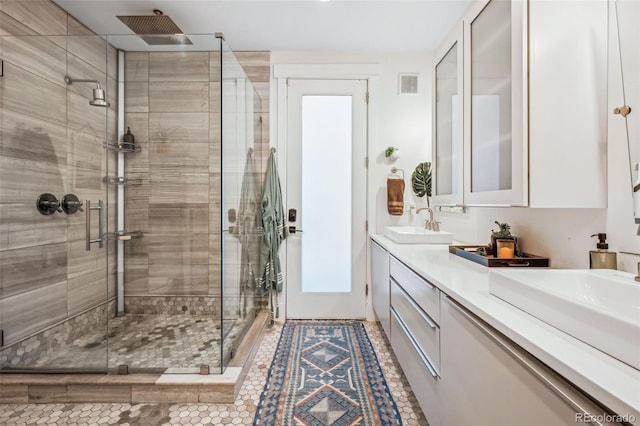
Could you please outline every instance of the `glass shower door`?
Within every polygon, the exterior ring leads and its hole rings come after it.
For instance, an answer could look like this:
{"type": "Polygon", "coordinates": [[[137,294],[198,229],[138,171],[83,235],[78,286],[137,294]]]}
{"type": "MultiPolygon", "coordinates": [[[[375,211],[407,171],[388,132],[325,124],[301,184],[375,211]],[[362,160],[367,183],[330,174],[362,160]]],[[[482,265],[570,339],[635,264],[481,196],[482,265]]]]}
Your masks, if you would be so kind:
{"type": "Polygon", "coordinates": [[[107,136],[114,123],[117,100],[113,97],[115,82],[113,56],[104,39],[96,36],[1,36],[0,55],[3,60],[3,73],[0,79],[0,302],[0,369],[7,371],[33,370],[50,371],[107,371],[107,343],[108,287],[113,275],[113,250],[105,237],[111,226],[107,213],[113,200],[103,179],[109,172],[109,159],[106,148],[107,136]],[[87,244],[87,239],[102,240],[102,243],[87,244]],[[89,204],[96,208],[102,205],[102,210],[88,210],[89,204]]]}

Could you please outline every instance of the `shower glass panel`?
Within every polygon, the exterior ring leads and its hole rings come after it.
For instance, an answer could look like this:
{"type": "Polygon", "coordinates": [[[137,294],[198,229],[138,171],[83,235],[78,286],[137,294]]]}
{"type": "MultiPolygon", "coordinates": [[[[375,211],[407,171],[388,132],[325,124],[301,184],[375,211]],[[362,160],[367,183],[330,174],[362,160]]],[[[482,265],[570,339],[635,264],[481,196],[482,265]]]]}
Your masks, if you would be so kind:
{"type": "Polygon", "coordinates": [[[220,157],[221,86],[220,82],[221,40],[212,34],[196,35],[187,34],[193,45],[149,45],[137,35],[108,35],[108,42],[120,50],[124,99],[120,133],[130,130],[134,137],[135,151],[122,154],[121,170],[126,180],[123,190],[124,207],[119,231],[128,239],[121,241],[124,254],[122,273],[123,311],[110,321],[109,369],[113,370],[126,364],[130,373],[197,373],[203,365],[212,373],[221,373],[221,326],[220,157]]]}
{"type": "Polygon", "coordinates": [[[106,150],[107,142],[114,142],[117,105],[116,90],[116,51],[99,36],[0,36],[0,56],[3,61],[3,72],[0,78],[0,274],[0,369],[4,371],[107,371],[107,318],[113,311],[111,301],[114,296],[115,247],[106,237],[113,230],[114,222],[107,217],[114,208],[114,190],[103,181],[115,159],[114,153],[106,150]],[[92,105],[98,84],[105,93],[109,107],[92,105]],[[87,238],[98,240],[102,237],[87,250],[87,238]],[[87,220],[90,216],[92,226],[87,230],[87,220]],[[89,206],[103,208],[89,210],[89,206]]]}
{"type": "Polygon", "coordinates": [[[227,43],[223,41],[222,52],[222,156],[221,160],[222,196],[222,215],[220,224],[222,232],[222,268],[223,286],[222,299],[223,333],[222,358],[224,367],[229,365],[242,338],[255,318],[258,306],[255,294],[256,281],[261,275],[258,270],[261,236],[260,232],[262,177],[268,147],[262,143],[262,101],[238,59],[227,43]]]}

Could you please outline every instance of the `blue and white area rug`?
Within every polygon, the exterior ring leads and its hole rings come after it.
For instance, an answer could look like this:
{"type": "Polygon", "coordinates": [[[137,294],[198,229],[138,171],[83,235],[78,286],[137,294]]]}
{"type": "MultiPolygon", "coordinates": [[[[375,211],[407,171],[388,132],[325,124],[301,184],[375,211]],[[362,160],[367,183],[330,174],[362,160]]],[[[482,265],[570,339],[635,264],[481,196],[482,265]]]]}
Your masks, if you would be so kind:
{"type": "Polygon", "coordinates": [[[402,425],[401,417],[384,378],[374,350],[362,323],[357,321],[286,321],[280,339],[257,410],[254,426],[303,426],[402,425]]]}

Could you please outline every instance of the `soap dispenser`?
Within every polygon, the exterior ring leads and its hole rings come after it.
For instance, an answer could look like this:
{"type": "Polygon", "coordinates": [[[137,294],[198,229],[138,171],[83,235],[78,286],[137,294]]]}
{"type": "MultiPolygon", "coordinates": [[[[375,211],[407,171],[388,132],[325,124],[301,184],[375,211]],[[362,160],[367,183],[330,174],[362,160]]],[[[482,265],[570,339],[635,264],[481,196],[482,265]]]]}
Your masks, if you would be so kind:
{"type": "Polygon", "coordinates": [[[591,236],[592,237],[598,236],[597,250],[590,250],[590,269],[610,269],[617,270],[617,254],[614,252],[608,251],[608,245],[606,242],[606,233],[598,233],[591,236]]]}

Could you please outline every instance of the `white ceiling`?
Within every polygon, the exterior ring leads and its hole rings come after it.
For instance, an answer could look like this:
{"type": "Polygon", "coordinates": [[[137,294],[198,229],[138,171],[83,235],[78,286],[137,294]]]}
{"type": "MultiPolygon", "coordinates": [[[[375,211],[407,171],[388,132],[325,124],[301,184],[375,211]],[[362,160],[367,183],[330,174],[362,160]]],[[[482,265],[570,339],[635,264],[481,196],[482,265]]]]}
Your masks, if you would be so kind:
{"type": "Polygon", "coordinates": [[[98,34],[132,34],[130,30],[115,17],[119,15],[152,15],[152,9],[160,9],[174,20],[186,34],[197,34],[222,32],[233,50],[265,50],[276,51],[297,50],[405,52],[428,51],[437,47],[465,10],[471,0],[294,0],[284,1],[260,0],[53,0],[59,5],[98,34]]]}

